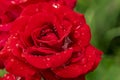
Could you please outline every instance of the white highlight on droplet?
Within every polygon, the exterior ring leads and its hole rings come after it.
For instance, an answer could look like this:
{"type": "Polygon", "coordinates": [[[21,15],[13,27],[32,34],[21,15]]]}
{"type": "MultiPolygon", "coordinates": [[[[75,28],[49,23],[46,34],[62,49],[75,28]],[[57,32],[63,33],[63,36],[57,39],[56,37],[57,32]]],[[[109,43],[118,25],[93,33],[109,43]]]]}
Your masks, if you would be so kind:
{"type": "Polygon", "coordinates": [[[55,8],[59,8],[61,6],[58,4],[53,4],[54,9],[55,8]]]}

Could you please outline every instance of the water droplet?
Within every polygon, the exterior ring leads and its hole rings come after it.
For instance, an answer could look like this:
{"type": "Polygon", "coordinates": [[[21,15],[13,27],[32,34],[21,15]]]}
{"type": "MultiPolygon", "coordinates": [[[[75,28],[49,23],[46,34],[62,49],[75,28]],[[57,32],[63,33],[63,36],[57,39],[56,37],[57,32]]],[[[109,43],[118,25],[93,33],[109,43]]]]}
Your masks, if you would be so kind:
{"type": "Polygon", "coordinates": [[[73,47],[69,48],[70,50],[74,48],[71,48],[73,47]]]}
{"type": "Polygon", "coordinates": [[[49,66],[49,64],[45,64],[48,66],[49,66]]]}
{"type": "Polygon", "coordinates": [[[15,39],[17,37],[14,36],[11,38],[15,39]]]}
{"type": "Polygon", "coordinates": [[[51,58],[47,58],[48,62],[50,59],[51,58]]]}
{"type": "Polygon", "coordinates": [[[10,76],[8,76],[5,78],[9,80],[10,76]]]}
{"type": "Polygon", "coordinates": [[[81,33],[81,35],[85,35],[85,33],[81,33]]]}
{"type": "Polygon", "coordinates": [[[60,26],[61,29],[64,27],[60,26]]]}
{"type": "Polygon", "coordinates": [[[0,27],[3,27],[3,25],[0,25],[0,27]]]}
{"type": "Polygon", "coordinates": [[[15,4],[15,1],[11,1],[12,4],[15,4]]]}
{"type": "Polygon", "coordinates": [[[17,43],[16,46],[17,47],[20,45],[17,43]]]}
{"type": "Polygon", "coordinates": [[[36,8],[36,12],[40,11],[38,10],[40,9],[36,8]]]}
{"type": "Polygon", "coordinates": [[[75,31],[75,33],[78,33],[78,31],[75,31]]]}
{"type": "Polygon", "coordinates": [[[14,59],[9,60],[12,62],[14,62],[14,59]]]}
{"type": "Polygon", "coordinates": [[[21,3],[27,2],[27,0],[20,0],[20,4],[21,3]]]}
{"type": "Polygon", "coordinates": [[[84,65],[85,69],[87,66],[88,65],[84,65]]]}
{"type": "Polygon", "coordinates": [[[4,54],[2,53],[4,52],[0,52],[0,55],[4,54]]]}
{"type": "Polygon", "coordinates": [[[87,56],[90,58],[91,58],[91,56],[87,56]]]}
{"type": "Polygon", "coordinates": [[[55,8],[59,8],[61,6],[58,4],[53,4],[54,9],[55,8]]]}
{"type": "Polygon", "coordinates": [[[16,80],[21,80],[21,77],[17,77],[16,80]]]}
{"type": "Polygon", "coordinates": [[[86,59],[84,57],[82,60],[82,63],[86,63],[86,59]]]}
{"type": "Polygon", "coordinates": [[[78,25],[76,29],[78,29],[82,26],[79,25],[79,27],[78,25]]]}
{"type": "Polygon", "coordinates": [[[11,48],[9,47],[11,46],[7,46],[7,49],[11,48]]]}

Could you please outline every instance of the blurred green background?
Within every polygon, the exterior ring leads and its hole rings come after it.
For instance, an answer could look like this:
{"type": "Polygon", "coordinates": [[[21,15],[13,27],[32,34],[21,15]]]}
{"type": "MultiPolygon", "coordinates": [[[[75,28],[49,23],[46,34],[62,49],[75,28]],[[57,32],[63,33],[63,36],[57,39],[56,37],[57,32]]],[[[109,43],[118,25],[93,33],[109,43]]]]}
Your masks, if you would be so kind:
{"type": "MultiPolygon", "coordinates": [[[[120,80],[120,0],[78,0],[77,7],[75,9],[76,11],[84,14],[86,18],[88,24],[90,25],[92,34],[92,38],[91,43],[98,48],[104,52],[103,58],[100,64],[97,69],[93,72],[89,73],[87,76],[87,80],[120,80]]],[[[3,69],[3,73],[0,73],[0,76],[2,76],[5,72],[3,69]]]]}
{"type": "Polygon", "coordinates": [[[88,24],[90,25],[92,34],[92,38],[91,43],[98,48],[104,52],[103,58],[100,64],[97,69],[93,72],[89,73],[87,76],[87,80],[120,80],[120,0],[78,0],[77,6],[75,10],[78,12],[83,13],[85,16],[88,24]]]}

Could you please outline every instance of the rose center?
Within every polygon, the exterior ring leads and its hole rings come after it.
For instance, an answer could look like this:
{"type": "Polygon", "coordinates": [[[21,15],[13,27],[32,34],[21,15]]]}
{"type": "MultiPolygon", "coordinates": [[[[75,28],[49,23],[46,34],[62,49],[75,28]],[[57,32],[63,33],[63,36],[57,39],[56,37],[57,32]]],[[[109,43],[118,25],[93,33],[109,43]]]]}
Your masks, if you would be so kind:
{"type": "Polygon", "coordinates": [[[47,41],[58,40],[57,34],[55,28],[54,30],[54,26],[53,26],[49,24],[50,25],[44,25],[42,30],[41,30],[38,38],[42,40],[47,41]]]}

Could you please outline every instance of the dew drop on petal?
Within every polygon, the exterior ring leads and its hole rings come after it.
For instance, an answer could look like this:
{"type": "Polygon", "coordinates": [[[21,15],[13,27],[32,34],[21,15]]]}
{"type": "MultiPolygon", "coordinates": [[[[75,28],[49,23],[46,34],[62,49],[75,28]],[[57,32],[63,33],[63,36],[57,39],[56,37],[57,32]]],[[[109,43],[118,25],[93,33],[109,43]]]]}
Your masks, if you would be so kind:
{"type": "Polygon", "coordinates": [[[87,66],[88,65],[84,65],[85,69],[87,66]]]}
{"type": "Polygon", "coordinates": [[[87,61],[84,57],[82,60],[83,65],[84,64],[88,62],[87,61]]]}
{"type": "Polygon", "coordinates": [[[17,37],[14,36],[11,38],[15,39],[17,37]]]}
{"type": "Polygon", "coordinates": [[[91,58],[90,54],[88,57],[91,58]]]}
{"type": "Polygon", "coordinates": [[[20,0],[21,4],[23,2],[27,2],[27,0],[20,0]]]}
{"type": "Polygon", "coordinates": [[[81,35],[86,35],[83,33],[81,33],[81,35]]]}
{"type": "Polygon", "coordinates": [[[53,4],[54,9],[55,8],[59,8],[61,6],[58,4],[53,4]]]}
{"type": "Polygon", "coordinates": [[[39,10],[38,8],[35,9],[37,13],[39,10]]]}
{"type": "Polygon", "coordinates": [[[8,76],[5,78],[9,80],[10,77],[8,76]]]}
{"type": "Polygon", "coordinates": [[[9,60],[12,62],[14,62],[14,59],[9,60]]]}
{"type": "Polygon", "coordinates": [[[21,80],[21,77],[17,77],[16,80],[21,80]]]}
{"type": "Polygon", "coordinates": [[[49,66],[49,64],[45,64],[48,66],[49,66]]]}
{"type": "Polygon", "coordinates": [[[51,58],[47,58],[48,62],[50,59],[51,58]]]}
{"type": "Polygon", "coordinates": [[[79,25],[79,27],[78,25],[76,29],[78,29],[82,26],[79,25]]]}
{"type": "Polygon", "coordinates": [[[19,47],[19,44],[17,42],[16,47],[19,47]]]}
{"type": "Polygon", "coordinates": [[[75,31],[75,33],[78,33],[78,31],[75,31]]]}
{"type": "Polygon", "coordinates": [[[11,1],[12,4],[16,4],[16,2],[15,1],[11,1]]]}

